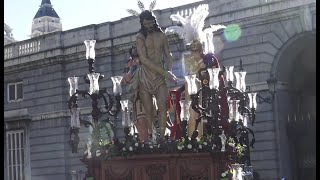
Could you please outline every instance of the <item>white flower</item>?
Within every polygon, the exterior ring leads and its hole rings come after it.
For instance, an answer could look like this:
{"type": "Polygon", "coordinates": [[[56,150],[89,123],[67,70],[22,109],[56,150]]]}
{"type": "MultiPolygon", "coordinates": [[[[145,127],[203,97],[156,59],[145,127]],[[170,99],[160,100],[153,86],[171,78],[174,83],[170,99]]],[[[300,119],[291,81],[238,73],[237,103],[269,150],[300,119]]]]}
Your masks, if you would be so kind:
{"type": "Polygon", "coordinates": [[[182,150],[182,147],[181,146],[177,146],[177,148],[178,150],[182,150]]]}
{"type": "Polygon", "coordinates": [[[184,148],[184,145],[181,145],[181,148],[184,148]]]}
{"type": "Polygon", "coordinates": [[[199,145],[199,149],[202,149],[202,145],[199,145]]]}
{"type": "Polygon", "coordinates": [[[135,146],[138,147],[138,143],[135,143],[135,146]]]}
{"type": "Polygon", "coordinates": [[[215,144],[214,144],[213,144],[212,149],[213,151],[216,146],[215,144]]]}
{"type": "Polygon", "coordinates": [[[191,143],[190,145],[189,143],[187,146],[188,149],[191,149],[192,147],[191,143]]]}
{"type": "Polygon", "coordinates": [[[154,149],[153,148],[152,144],[150,147],[149,145],[150,149],[154,149]]]}
{"type": "Polygon", "coordinates": [[[226,173],[222,173],[221,176],[224,177],[226,176],[226,173]]]}
{"type": "Polygon", "coordinates": [[[96,152],[96,156],[99,157],[101,154],[100,150],[97,150],[96,152]]]}
{"type": "Polygon", "coordinates": [[[236,145],[232,143],[228,143],[229,146],[234,148],[235,146],[236,145]]]}
{"type": "Polygon", "coordinates": [[[130,145],[129,150],[129,151],[133,151],[133,149],[130,145]]]}
{"type": "Polygon", "coordinates": [[[207,142],[202,143],[206,146],[207,144],[207,142]]]}
{"type": "Polygon", "coordinates": [[[126,148],[124,147],[123,146],[122,151],[126,151],[126,148]]]}
{"type": "Polygon", "coordinates": [[[105,154],[106,153],[110,152],[107,150],[109,149],[105,150],[105,154]]]}

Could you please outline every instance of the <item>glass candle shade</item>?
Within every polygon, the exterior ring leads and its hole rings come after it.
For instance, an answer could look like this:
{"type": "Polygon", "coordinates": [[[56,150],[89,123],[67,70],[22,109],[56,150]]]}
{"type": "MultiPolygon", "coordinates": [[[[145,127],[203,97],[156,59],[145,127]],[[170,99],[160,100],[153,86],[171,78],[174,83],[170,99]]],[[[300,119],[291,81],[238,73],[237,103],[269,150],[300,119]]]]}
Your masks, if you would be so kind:
{"type": "Polygon", "coordinates": [[[233,72],[234,66],[228,66],[230,67],[226,67],[226,80],[229,81],[233,82],[234,78],[233,72]]]}
{"type": "Polygon", "coordinates": [[[86,59],[95,59],[95,49],[94,51],[96,40],[85,40],[84,43],[86,47],[86,59]]]}
{"type": "Polygon", "coordinates": [[[248,121],[249,117],[248,116],[244,114],[242,117],[243,117],[243,125],[246,127],[248,127],[248,121]]]}
{"type": "Polygon", "coordinates": [[[185,76],[185,78],[187,82],[188,87],[188,91],[189,95],[192,95],[197,93],[196,77],[196,75],[194,74],[192,75],[185,76]]]}
{"type": "Polygon", "coordinates": [[[219,87],[219,76],[220,68],[209,68],[207,69],[210,77],[209,84],[209,88],[212,89],[218,89],[219,87]]]}
{"type": "Polygon", "coordinates": [[[128,127],[130,124],[130,115],[128,106],[129,104],[129,100],[122,100],[120,101],[122,113],[122,126],[124,127],[128,127]]]}
{"type": "Polygon", "coordinates": [[[181,120],[185,120],[188,121],[190,117],[190,113],[189,108],[190,110],[191,101],[181,100],[179,102],[181,107],[180,118],[181,120]]]}
{"type": "Polygon", "coordinates": [[[78,83],[79,77],[69,77],[68,80],[70,87],[69,91],[69,95],[72,96],[75,92],[76,94],[76,90],[78,89],[78,83]]]}
{"type": "Polygon", "coordinates": [[[243,180],[243,166],[245,165],[241,164],[231,164],[231,168],[233,172],[232,180],[243,180]]]}
{"type": "Polygon", "coordinates": [[[245,92],[246,88],[245,78],[246,74],[246,72],[244,71],[240,72],[236,72],[234,73],[236,77],[236,88],[243,92],[245,92]]]}
{"type": "Polygon", "coordinates": [[[114,95],[121,95],[122,93],[121,81],[123,77],[121,76],[113,76],[115,77],[111,77],[113,84],[113,91],[114,95]]]}
{"type": "Polygon", "coordinates": [[[89,94],[91,94],[98,93],[99,91],[99,82],[98,84],[100,73],[89,73],[91,74],[87,74],[88,78],[89,78],[90,84],[89,94]]]}
{"type": "Polygon", "coordinates": [[[256,109],[257,108],[257,104],[256,97],[257,93],[256,92],[254,93],[248,93],[249,101],[249,107],[252,108],[256,109]]]}

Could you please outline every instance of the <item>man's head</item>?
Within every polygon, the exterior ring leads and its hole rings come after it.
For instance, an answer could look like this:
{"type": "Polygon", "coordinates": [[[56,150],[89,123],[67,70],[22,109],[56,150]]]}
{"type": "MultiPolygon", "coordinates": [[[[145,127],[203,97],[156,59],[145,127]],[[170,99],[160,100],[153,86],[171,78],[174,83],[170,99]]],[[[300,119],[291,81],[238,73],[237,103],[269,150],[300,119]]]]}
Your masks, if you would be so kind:
{"type": "Polygon", "coordinates": [[[156,18],[154,14],[148,10],[146,10],[142,12],[139,17],[140,17],[140,21],[141,27],[140,32],[145,36],[147,36],[148,33],[151,33],[155,31],[157,32],[161,32],[161,30],[157,22],[156,18]]]}
{"type": "Polygon", "coordinates": [[[190,47],[191,55],[202,55],[203,53],[203,46],[201,42],[197,39],[195,39],[190,43],[190,47]]]}
{"type": "Polygon", "coordinates": [[[154,20],[150,20],[144,19],[142,23],[143,25],[143,26],[148,33],[152,33],[154,30],[154,20]]]}

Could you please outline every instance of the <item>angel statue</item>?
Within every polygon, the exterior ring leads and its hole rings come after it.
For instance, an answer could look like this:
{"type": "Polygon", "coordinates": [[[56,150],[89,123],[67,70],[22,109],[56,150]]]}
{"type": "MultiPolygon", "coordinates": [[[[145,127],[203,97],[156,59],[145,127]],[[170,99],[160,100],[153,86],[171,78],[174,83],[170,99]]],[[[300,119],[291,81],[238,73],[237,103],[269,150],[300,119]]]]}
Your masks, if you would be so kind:
{"type": "Polygon", "coordinates": [[[222,146],[221,149],[222,152],[225,152],[226,139],[227,139],[226,135],[225,135],[223,130],[222,129],[222,134],[218,136],[220,137],[222,146]]]}
{"type": "MultiPolygon", "coordinates": [[[[202,85],[208,85],[209,79],[209,75],[207,71],[208,68],[218,68],[220,67],[218,59],[214,56],[214,46],[212,42],[213,32],[226,27],[223,25],[212,25],[204,30],[205,19],[209,15],[208,4],[200,4],[194,11],[191,15],[185,18],[178,14],[174,14],[169,17],[174,21],[180,22],[182,26],[171,26],[166,29],[166,34],[171,34],[175,33],[179,35],[185,42],[187,46],[189,46],[190,55],[184,57],[185,64],[186,70],[186,75],[191,74],[197,74],[198,83],[202,85]]],[[[227,100],[226,91],[224,91],[220,94],[221,98],[220,101],[222,114],[223,126],[227,126],[228,114],[228,107],[227,100]]],[[[190,107],[190,118],[188,124],[188,133],[190,137],[195,129],[196,119],[198,118],[198,114],[190,107]]],[[[219,89],[221,89],[225,86],[223,77],[221,74],[219,77],[219,89]]],[[[203,133],[203,125],[201,121],[198,126],[198,136],[201,136],[203,133]]],[[[204,94],[202,94],[202,102],[203,104],[206,98],[204,94]]],[[[186,99],[190,99],[190,97],[185,95],[186,99]]]]}

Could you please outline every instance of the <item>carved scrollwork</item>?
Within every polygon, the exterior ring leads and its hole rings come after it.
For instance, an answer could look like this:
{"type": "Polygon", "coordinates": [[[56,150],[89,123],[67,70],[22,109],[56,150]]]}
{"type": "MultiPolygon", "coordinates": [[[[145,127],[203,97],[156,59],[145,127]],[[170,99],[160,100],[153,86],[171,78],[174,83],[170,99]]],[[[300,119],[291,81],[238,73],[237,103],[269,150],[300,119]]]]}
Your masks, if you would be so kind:
{"type": "Polygon", "coordinates": [[[108,170],[105,170],[105,174],[107,178],[108,177],[113,180],[119,179],[124,180],[133,180],[133,170],[129,168],[124,170],[120,168],[110,168],[112,167],[108,168],[108,170]]]}
{"type": "Polygon", "coordinates": [[[152,179],[150,180],[163,180],[163,175],[167,170],[166,166],[165,165],[153,164],[151,165],[146,166],[146,171],[147,175],[152,179]]]}
{"type": "Polygon", "coordinates": [[[187,161],[183,161],[183,162],[180,167],[180,172],[181,174],[180,179],[183,180],[208,180],[209,178],[209,173],[208,166],[204,166],[205,162],[195,161],[194,160],[194,164],[190,166],[187,161]]]}

